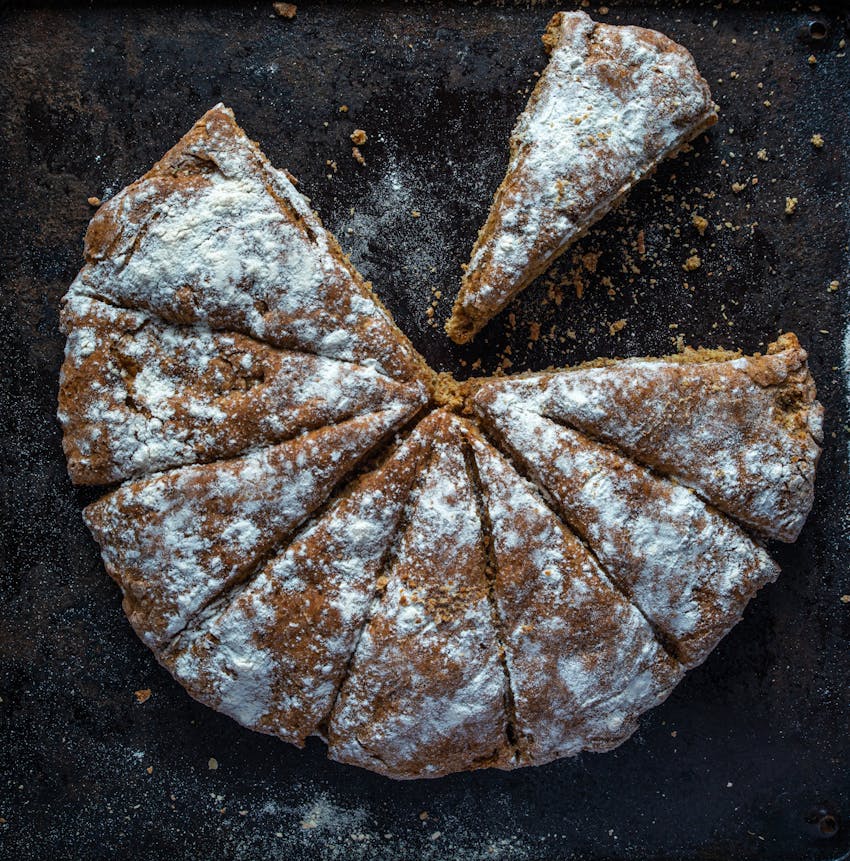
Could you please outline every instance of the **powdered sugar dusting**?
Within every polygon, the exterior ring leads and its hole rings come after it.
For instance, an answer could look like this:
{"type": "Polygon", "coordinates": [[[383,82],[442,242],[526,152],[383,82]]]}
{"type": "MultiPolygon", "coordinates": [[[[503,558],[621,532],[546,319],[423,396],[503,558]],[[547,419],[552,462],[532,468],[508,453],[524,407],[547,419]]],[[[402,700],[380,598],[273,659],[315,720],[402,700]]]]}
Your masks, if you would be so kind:
{"type": "Polygon", "coordinates": [[[587,551],[542,502],[529,483],[518,476],[512,466],[487,445],[473,439],[473,447],[491,524],[496,567],[494,593],[503,627],[502,635],[512,684],[521,755],[539,763],[587,749],[607,750],[626,739],[634,729],[637,716],[663,699],[681,677],[682,669],[665,654],[642,615],[616,591],[587,551]]]}
{"type": "Polygon", "coordinates": [[[384,597],[375,609],[359,643],[351,669],[330,722],[330,757],[363,766],[404,777],[435,776],[456,770],[508,761],[503,679],[491,617],[484,571],[486,561],[476,503],[467,476],[461,440],[448,417],[450,437],[433,441],[435,454],[418,491],[410,500],[406,526],[387,572],[388,581],[384,597]]]}
{"type": "Polygon", "coordinates": [[[319,729],[320,722],[328,715],[375,593],[381,564],[392,540],[405,502],[430,447],[427,436],[415,431],[377,472],[367,474],[321,517],[309,524],[283,552],[267,564],[259,575],[227,600],[223,608],[197,621],[167,653],[165,664],[193,695],[246,725],[300,745],[319,729]]]}

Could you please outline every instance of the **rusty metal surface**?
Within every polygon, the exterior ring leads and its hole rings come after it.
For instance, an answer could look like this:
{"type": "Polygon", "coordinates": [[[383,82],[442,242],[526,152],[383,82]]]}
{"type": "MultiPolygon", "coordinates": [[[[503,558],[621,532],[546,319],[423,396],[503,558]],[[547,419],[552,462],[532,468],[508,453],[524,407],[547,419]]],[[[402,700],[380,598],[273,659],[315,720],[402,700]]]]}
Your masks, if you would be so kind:
{"type": "Polygon", "coordinates": [[[0,211],[2,494],[0,609],[0,857],[6,858],[559,859],[822,859],[842,857],[850,845],[850,606],[838,599],[849,592],[846,379],[842,378],[842,334],[847,324],[850,66],[839,45],[847,23],[837,14],[730,6],[588,8],[603,20],[653,25],[691,48],[721,107],[721,123],[688,154],[664,166],[466,349],[454,348],[442,332],[463,263],[506,163],[506,137],[544,60],[539,39],[552,8],[446,4],[300,4],[294,21],[274,17],[270,4],[197,6],[21,8],[0,13],[0,166],[6,194],[0,211]],[[757,350],[786,328],[801,336],[828,413],[816,505],[797,545],[772,547],[784,575],[753,602],[744,620],[620,749],[507,774],[491,772],[400,784],[326,761],[318,741],[303,752],[246,730],[188,699],[131,632],[79,513],[93,492],[73,490],[67,478],[54,414],[63,340],[57,329],[57,302],[78,269],[90,195],[107,198],[144,171],[208,108],[222,99],[277,165],[289,169],[429,362],[462,375],[503,365],[519,371],[602,356],[669,353],[677,342],[757,350]],[[364,167],[352,159],[349,134],[365,128],[364,167]],[[798,34],[816,17],[829,32],[808,44],[798,34]],[[710,222],[702,237],[691,222],[694,211],[710,222]],[[703,265],[687,273],[682,263],[695,253],[703,265]],[[786,197],[798,198],[796,214],[784,215],[786,197]],[[140,705],[132,692],[150,688],[153,696],[140,705]]]}

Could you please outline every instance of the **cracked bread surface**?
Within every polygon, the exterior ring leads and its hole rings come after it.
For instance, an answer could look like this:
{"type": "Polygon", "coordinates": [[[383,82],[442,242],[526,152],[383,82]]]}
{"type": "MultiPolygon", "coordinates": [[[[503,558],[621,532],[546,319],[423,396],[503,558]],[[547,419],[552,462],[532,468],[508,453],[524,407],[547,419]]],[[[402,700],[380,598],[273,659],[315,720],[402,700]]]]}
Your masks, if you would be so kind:
{"type": "MultiPolygon", "coordinates": [[[[280,272],[288,272],[287,249],[312,248],[329,283],[288,282],[276,292],[263,268],[225,269],[210,283],[202,268],[217,257],[216,234],[227,248],[245,249],[281,228],[266,186],[283,182],[221,107],[213,109],[152,173],[112,200],[90,231],[87,263],[64,301],[63,324],[69,339],[59,398],[70,474],[75,483],[124,482],[84,512],[134,629],[191,695],[249,727],[301,746],[311,734],[329,741],[329,756],[398,778],[430,777],[480,767],[513,768],[618,745],[737,620],[752,594],[779,571],[742,526],[793,541],[808,511],[819,449],[821,412],[804,354],[793,335],[783,336],[763,357],[697,349],[676,357],[600,361],[573,369],[460,382],[429,370],[328,237],[306,216],[286,222],[305,237],[276,244],[280,272]],[[161,287],[132,267],[163,218],[184,226],[161,287]],[[231,220],[226,207],[188,216],[206,182],[229,183],[238,164],[240,207],[266,214],[259,221],[231,220]],[[329,317],[315,315],[317,298],[342,291],[342,271],[351,297],[329,300],[329,317]],[[322,327],[341,307],[343,335],[328,339],[322,327]],[[687,442],[716,458],[702,470],[687,442]],[[739,471],[725,483],[712,472],[731,464],[739,471]],[[203,266],[186,253],[198,240],[203,266]]],[[[286,212],[309,209],[291,187],[286,212]]]]}

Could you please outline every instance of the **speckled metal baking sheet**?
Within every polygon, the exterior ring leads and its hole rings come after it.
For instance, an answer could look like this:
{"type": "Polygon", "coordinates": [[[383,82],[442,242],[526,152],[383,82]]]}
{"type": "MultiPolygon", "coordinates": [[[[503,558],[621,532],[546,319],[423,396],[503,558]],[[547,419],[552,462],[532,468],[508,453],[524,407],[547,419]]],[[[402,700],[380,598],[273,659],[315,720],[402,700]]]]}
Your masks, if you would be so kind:
{"type": "Polygon", "coordinates": [[[846,22],[840,14],[789,5],[589,6],[598,19],[656,26],[692,50],[721,107],[721,122],[687,154],[665,165],[466,349],[452,347],[442,331],[467,254],[507,162],[506,137],[545,58],[539,40],[552,6],[300,3],[293,21],[276,17],[270,4],[27,6],[0,11],[0,166],[4,195],[0,209],[2,496],[0,609],[0,858],[473,859],[828,859],[844,857],[850,846],[850,634],[848,526],[847,417],[848,200],[850,193],[850,61],[845,55],[846,22]],[[666,353],[685,343],[758,350],[783,330],[794,330],[806,346],[828,418],[816,505],[797,545],[773,547],[784,574],[752,603],[744,620],[621,749],[511,773],[485,772],[401,784],[327,761],[319,741],[301,751],[247,730],[190,700],[132,633],[79,514],[93,492],[73,490],[67,478],[54,414],[63,341],[57,329],[57,302],[79,267],[90,194],[105,199],[146,170],[209,107],[222,99],[278,166],[288,168],[418,347],[435,366],[457,372],[534,369],[602,356],[666,353]],[[354,162],[349,134],[365,129],[364,166],[354,162]],[[694,212],[709,221],[703,237],[691,222],[694,212]],[[701,258],[698,270],[682,269],[692,254],[701,258]],[[785,216],[786,198],[797,198],[796,213],[785,216]],[[153,693],[140,705],[134,690],[153,693]]]}

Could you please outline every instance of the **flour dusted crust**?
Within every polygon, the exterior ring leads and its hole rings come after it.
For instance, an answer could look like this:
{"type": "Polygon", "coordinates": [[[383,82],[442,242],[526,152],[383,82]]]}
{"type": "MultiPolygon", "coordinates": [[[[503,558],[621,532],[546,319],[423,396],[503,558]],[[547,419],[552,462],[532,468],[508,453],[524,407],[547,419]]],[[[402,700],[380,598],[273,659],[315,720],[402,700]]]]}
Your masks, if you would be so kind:
{"type": "Polygon", "coordinates": [[[644,28],[595,23],[583,12],[559,12],[552,18],[542,40],[550,58],[511,134],[509,167],[472,251],[446,331],[453,340],[464,344],[575,241],[666,158],[717,121],[716,106],[688,51],[661,34],[644,28]]]}
{"type": "Polygon", "coordinates": [[[85,265],[69,289],[66,302],[81,294],[120,306],[149,311],[172,323],[204,323],[212,328],[242,333],[277,347],[368,364],[400,380],[411,380],[426,372],[424,364],[326,230],[288,174],[274,169],[255,145],[236,124],[232,112],[220,104],[211,110],[144,176],[104,204],[93,219],[86,236],[85,265]]]}
{"type": "Polygon", "coordinates": [[[676,658],[688,669],[700,663],[742,615],[744,607],[759,588],[777,578],[779,571],[766,552],[726,517],[707,506],[691,489],[656,475],[608,447],[526,409],[483,390],[476,399],[486,423],[549,495],[567,522],[585,540],[612,579],[660,633],[676,658]]]}
{"type": "Polygon", "coordinates": [[[103,207],[89,230],[86,265],[62,303],[62,326],[69,338],[60,386],[60,417],[71,478],[78,484],[124,482],[84,512],[134,629],[191,695],[251,728],[302,746],[311,734],[327,740],[331,757],[397,778],[429,777],[480,767],[513,768],[618,745],[739,618],[749,597],[779,570],[735,521],[789,541],[795,537],[810,507],[822,418],[804,353],[790,334],[757,357],[693,350],[679,357],[611,362],[537,375],[460,383],[437,378],[418,357],[284,175],[273,170],[223,107],[214,108],[149,174],[103,207]]]}
{"type": "Polygon", "coordinates": [[[511,683],[520,760],[538,763],[588,750],[605,751],[623,742],[637,727],[636,716],[664,700],[683,674],[681,665],[664,651],[643,615],[611,583],[587,549],[544,502],[531,484],[520,477],[510,463],[483,441],[473,438],[472,445],[483,500],[488,516],[493,551],[494,595],[511,683]]]}
{"type": "Polygon", "coordinates": [[[404,525],[386,570],[387,584],[373,608],[331,718],[329,736],[330,757],[397,777],[432,777],[455,771],[491,766],[509,767],[515,754],[508,735],[506,679],[502,668],[488,587],[486,543],[472,481],[467,470],[461,421],[447,413],[437,414],[431,459],[408,505],[404,525]]]}
{"type": "Polygon", "coordinates": [[[235,585],[321,503],[350,470],[408,416],[400,409],[359,417],[232,460],[183,468],[129,483],[85,509],[85,520],[101,547],[106,569],[123,589],[125,610],[138,634],[151,646],[161,646],[181,631],[191,619],[221,593],[235,585]]]}
{"type": "Polygon", "coordinates": [[[252,446],[273,444],[311,429],[384,408],[417,409],[428,401],[424,383],[401,384],[371,367],[302,352],[277,349],[238,333],[214,331],[201,324],[179,326],[166,323],[148,313],[123,309],[81,295],[65,301],[61,321],[69,336],[61,379],[59,416],[64,428],[64,443],[70,474],[79,484],[104,484],[171,467],[235,456],[252,446]]]}
{"type": "Polygon", "coordinates": [[[382,571],[410,493],[431,452],[430,419],[426,419],[403,443],[395,447],[381,467],[355,481],[341,498],[300,532],[284,550],[267,563],[257,577],[193,625],[161,655],[161,660],[194,697],[229,715],[250,728],[270,733],[302,747],[307,737],[323,730],[363,625],[383,581],[382,571]]]}
{"type": "Polygon", "coordinates": [[[714,505],[744,523],[775,539],[795,541],[813,501],[815,472],[822,441],[822,406],[817,402],[814,382],[806,365],[806,354],[793,334],[785,334],[762,356],[729,356],[724,360],[699,361],[699,354],[691,354],[691,360],[630,360],[599,367],[536,375],[492,385],[481,401],[498,391],[501,397],[619,448],[625,454],[694,488],[714,505]]]}

